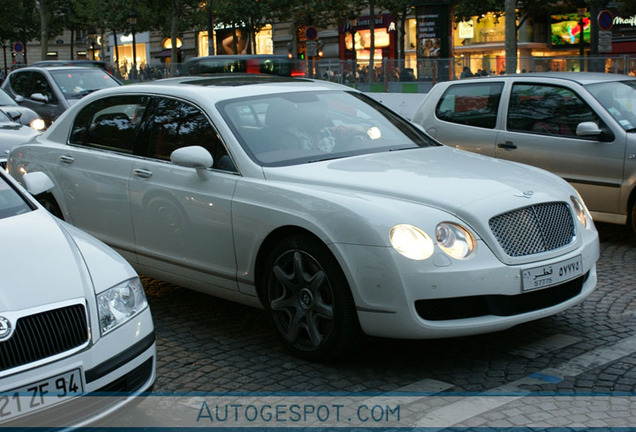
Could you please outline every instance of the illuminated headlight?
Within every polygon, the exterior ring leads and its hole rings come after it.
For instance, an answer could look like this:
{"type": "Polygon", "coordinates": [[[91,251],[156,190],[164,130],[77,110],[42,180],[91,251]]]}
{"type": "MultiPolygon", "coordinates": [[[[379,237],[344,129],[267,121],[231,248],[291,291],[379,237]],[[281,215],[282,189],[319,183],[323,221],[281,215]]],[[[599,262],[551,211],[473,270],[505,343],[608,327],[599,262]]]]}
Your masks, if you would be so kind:
{"type": "Polygon", "coordinates": [[[433,254],[434,248],[433,242],[427,234],[415,226],[404,224],[400,224],[393,227],[390,232],[390,240],[393,248],[406,257],[415,260],[424,260],[428,258],[433,254]]]}
{"type": "Polygon", "coordinates": [[[437,243],[442,251],[451,257],[460,260],[465,259],[471,255],[476,248],[476,243],[474,238],[470,232],[461,226],[452,223],[444,222],[437,225],[435,234],[437,243]]]}
{"type": "Polygon", "coordinates": [[[587,208],[580,197],[571,196],[571,201],[576,215],[580,223],[586,228],[591,225],[591,216],[587,208]]]}
{"type": "Polygon", "coordinates": [[[44,127],[46,126],[44,120],[43,120],[39,118],[32,120],[29,125],[32,128],[38,131],[41,131],[46,128],[44,127]]]}
{"type": "Polygon", "coordinates": [[[101,334],[104,335],[124,323],[147,307],[147,300],[141,282],[138,278],[133,278],[113,287],[102,293],[97,295],[98,312],[100,325],[101,334]]]}

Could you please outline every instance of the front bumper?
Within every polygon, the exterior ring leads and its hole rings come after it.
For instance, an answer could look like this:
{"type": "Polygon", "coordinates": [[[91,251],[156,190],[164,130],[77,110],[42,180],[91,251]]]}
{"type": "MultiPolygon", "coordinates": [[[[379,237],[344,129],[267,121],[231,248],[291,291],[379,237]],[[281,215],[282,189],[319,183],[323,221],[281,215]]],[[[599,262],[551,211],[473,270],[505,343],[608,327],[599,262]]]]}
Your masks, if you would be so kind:
{"type": "MultiPolygon", "coordinates": [[[[0,417],[0,427],[29,427],[64,429],[90,425],[108,416],[134,401],[143,393],[151,389],[156,378],[156,345],[150,310],[147,309],[136,318],[84,350],[49,364],[25,370],[3,379],[1,383],[0,394],[11,389],[20,388],[54,377],[69,371],[80,369],[82,378],[84,391],[84,395],[57,403],[46,401],[46,408],[34,411],[22,416],[12,417],[4,421],[0,417]],[[139,334],[140,328],[145,330],[138,338],[126,338],[134,334],[139,334]],[[125,340],[135,341],[130,345],[125,344],[125,340]],[[102,354],[106,351],[112,353],[110,357],[102,354]],[[115,345],[119,350],[123,345],[125,350],[117,352],[115,345]]],[[[54,392],[42,399],[57,397],[54,392]]]]}
{"type": "Polygon", "coordinates": [[[482,242],[479,246],[480,253],[466,261],[453,261],[439,252],[425,261],[414,261],[406,259],[390,248],[336,244],[332,249],[340,261],[345,263],[345,269],[356,305],[360,324],[365,333],[373,336],[410,339],[420,339],[465,336],[498,331],[561,312],[581,302],[593,292],[597,284],[596,262],[599,257],[598,236],[595,231],[587,234],[576,248],[571,248],[559,255],[552,253],[549,258],[520,265],[507,265],[498,260],[482,242]],[[581,274],[575,278],[546,288],[524,292],[522,288],[522,272],[533,267],[554,265],[579,256],[582,264],[581,274]]]}

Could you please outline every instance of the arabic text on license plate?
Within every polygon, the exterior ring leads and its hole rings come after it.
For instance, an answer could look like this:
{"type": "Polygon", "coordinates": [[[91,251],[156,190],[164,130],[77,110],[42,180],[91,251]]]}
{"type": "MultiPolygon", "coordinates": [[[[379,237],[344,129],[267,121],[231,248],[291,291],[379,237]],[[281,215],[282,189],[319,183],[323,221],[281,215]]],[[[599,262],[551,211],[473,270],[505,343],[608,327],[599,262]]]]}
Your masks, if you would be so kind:
{"type": "Polygon", "coordinates": [[[19,416],[56,404],[63,401],[80,395],[84,392],[80,369],[76,369],[71,371],[9,391],[0,392],[0,421],[19,416]]]}
{"type": "Polygon", "coordinates": [[[527,269],[522,271],[522,289],[524,292],[548,287],[559,284],[579,276],[583,273],[582,259],[580,255],[579,256],[554,264],[527,269]]]}

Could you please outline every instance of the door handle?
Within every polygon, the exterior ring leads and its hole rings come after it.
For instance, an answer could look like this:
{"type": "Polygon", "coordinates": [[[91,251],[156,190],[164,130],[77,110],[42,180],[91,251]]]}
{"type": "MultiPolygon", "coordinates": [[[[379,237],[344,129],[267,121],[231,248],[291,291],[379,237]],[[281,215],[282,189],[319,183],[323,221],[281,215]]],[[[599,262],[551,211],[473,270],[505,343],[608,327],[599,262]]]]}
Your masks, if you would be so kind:
{"type": "Polygon", "coordinates": [[[511,141],[506,141],[505,143],[501,143],[497,144],[498,148],[499,148],[510,150],[515,149],[518,147],[511,141]]]}
{"type": "Polygon", "coordinates": [[[71,164],[74,163],[74,158],[71,156],[67,155],[63,155],[59,157],[60,162],[67,164],[71,164]]]}
{"type": "Polygon", "coordinates": [[[133,174],[139,177],[144,178],[151,178],[152,176],[152,172],[148,170],[142,169],[135,169],[133,172],[133,174]]]}

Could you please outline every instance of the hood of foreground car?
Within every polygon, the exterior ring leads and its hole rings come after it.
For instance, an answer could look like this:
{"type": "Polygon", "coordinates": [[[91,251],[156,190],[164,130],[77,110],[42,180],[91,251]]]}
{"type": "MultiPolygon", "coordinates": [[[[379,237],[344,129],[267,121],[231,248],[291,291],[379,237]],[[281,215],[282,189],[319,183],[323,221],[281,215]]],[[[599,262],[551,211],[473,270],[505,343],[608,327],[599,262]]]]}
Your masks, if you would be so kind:
{"type": "Polygon", "coordinates": [[[40,209],[26,214],[0,219],[0,230],[3,234],[2,243],[0,247],[0,270],[2,283],[0,289],[0,311],[20,310],[86,296],[86,288],[92,286],[81,255],[70,235],[61,227],[59,222],[45,210],[40,209]]]}
{"type": "Polygon", "coordinates": [[[539,202],[562,200],[568,200],[572,190],[568,184],[551,173],[532,167],[500,160],[442,146],[436,147],[387,152],[281,168],[264,168],[267,180],[284,181],[315,186],[321,186],[415,202],[441,209],[465,219],[480,217],[488,218],[500,213],[539,202]]]}

